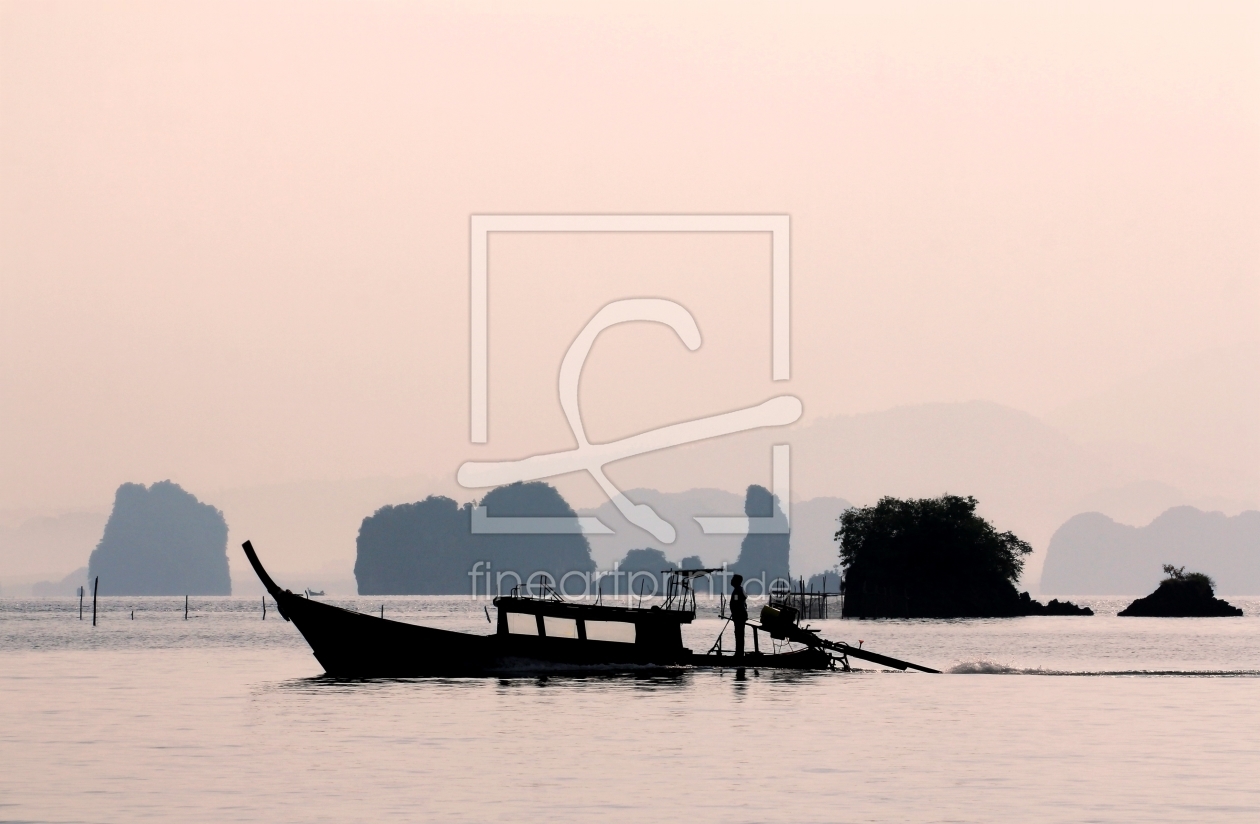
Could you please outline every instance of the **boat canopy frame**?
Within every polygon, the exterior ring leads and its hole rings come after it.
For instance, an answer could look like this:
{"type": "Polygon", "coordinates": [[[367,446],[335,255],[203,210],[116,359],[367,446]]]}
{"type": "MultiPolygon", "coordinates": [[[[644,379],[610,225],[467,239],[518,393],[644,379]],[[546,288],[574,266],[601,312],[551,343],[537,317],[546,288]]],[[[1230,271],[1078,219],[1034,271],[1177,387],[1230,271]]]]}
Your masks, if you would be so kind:
{"type": "Polygon", "coordinates": [[[665,599],[662,609],[668,611],[690,612],[694,618],[696,611],[696,602],[693,582],[698,579],[723,570],[716,568],[697,568],[695,569],[675,569],[662,571],[662,575],[667,575],[665,590],[665,599]]]}

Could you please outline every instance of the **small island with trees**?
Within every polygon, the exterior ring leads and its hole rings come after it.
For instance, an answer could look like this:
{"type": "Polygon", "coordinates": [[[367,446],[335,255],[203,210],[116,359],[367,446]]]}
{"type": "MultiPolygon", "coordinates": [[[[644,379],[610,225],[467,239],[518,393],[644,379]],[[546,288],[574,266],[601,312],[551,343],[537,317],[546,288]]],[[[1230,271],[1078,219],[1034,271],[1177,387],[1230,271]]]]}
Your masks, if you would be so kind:
{"type": "Polygon", "coordinates": [[[849,618],[984,618],[1035,615],[1093,615],[1092,609],[1054,600],[1044,605],[1015,589],[1031,546],[1010,532],[1001,532],[975,512],[977,499],[946,494],[938,498],[902,500],[886,496],[873,506],[850,508],[843,513],[834,539],[840,543],[840,562],[845,571],[843,616],[849,618]]]}
{"type": "Polygon", "coordinates": [[[1185,572],[1185,568],[1164,564],[1163,569],[1166,576],[1153,593],[1134,601],[1117,615],[1129,617],[1235,617],[1243,615],[1243,610],[1233,606],[1227,602],[1214,596],[1214,583],[1210,577],[1200,572],[1185,572]]]}

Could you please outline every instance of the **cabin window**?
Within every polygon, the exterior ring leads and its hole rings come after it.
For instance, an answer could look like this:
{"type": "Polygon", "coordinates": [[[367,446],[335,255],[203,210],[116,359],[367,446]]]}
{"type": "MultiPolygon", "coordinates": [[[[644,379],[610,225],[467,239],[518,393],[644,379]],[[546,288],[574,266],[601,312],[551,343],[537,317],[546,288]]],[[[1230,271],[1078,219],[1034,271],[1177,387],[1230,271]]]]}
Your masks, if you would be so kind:
{"type": "Polygon", "coordinates": [[[538,635],[538,628],[536,616],[532,614],[512,612],[506,613],[509,634],[538,635]]]}
{"type": "Polygon", "coordinates": [[[575,619],[549,616],[544,616],[544,626],[546,637],[578,638],[577,623],[575,619]]]}
{"type": "Polygon", "coordinates": [[[636,631],[635,624],[630,622],[606,621],[585,620],[586,636],[588,640],[608,641],[626,643],[634,643],[636,639],[636,631]]]}

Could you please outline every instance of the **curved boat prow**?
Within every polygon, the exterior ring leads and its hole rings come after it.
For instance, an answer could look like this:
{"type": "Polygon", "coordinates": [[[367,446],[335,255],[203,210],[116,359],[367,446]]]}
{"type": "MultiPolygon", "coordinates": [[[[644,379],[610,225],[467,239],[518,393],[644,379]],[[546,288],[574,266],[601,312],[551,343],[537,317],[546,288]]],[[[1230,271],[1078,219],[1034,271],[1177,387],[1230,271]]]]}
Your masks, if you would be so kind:
{"type": "Polygon", "coordinates": [[[273,597],[282,616],[287,621],[289,620],[281,603],[286,593],[279,588],[263,567],[252,545],[251,541],[247,540],[242,545],[245,554],[252,567],[269,594],[273,597]]]}
{"type": "Polygon", "coordinates": [[[354,678],[485,675],[494,669],[500,655],[495,635],[481,636],[388,620],[301,596],[280,588],[264,569],[250,541],[245,541],[242,547],[252,567],[274,601],[280,614],[301,633],[327,674],[337,677],[354,678]]]}

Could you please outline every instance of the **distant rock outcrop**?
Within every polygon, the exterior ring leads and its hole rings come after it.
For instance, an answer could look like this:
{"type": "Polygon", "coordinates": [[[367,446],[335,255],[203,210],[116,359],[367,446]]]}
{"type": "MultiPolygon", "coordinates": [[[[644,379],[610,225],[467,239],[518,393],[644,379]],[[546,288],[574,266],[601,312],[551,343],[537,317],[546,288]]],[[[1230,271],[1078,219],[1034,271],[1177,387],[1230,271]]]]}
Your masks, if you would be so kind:
{"type": "Polygon", "coordinates": [[[773,522],[768,526],[780,528],[781,532],[750,531],[743,539],[737,561],[729,567],[730,571],[744,576],[747,593],[753,596],[762,595],[770,590],[776,580],[790,581],[791,576],[789,564],[790,546],[790,535],[787,530],[787,520],[777,499],[766,488],[756,485],[747,487],[744,509],[748,518],[774,518],[773,522]]]}
{"type": "Polygon", "coordinates": [[[461,506],[451,499],[441,496],[431,496],[420,502],[383,507],[363,520],[358,534],[356,561],[354,569],[358,593],[362,595],[425,594],[467,593],[471,591],[471,558],[475,554],[470,533],[471,503],[461,506]]]}
{"type": "MultiPolygon", "coordinates": [[[[676,561],[684,568],[721,567],[723,563],[733,564],[740,555],[744,535],[704,533],[696,519],[700,516],[736,516],[744,513],[745,500],[736,494],[717,489],[693,489],[682,492],[660,492],[653,489],[637,488],[625,491],[626,497],[634,503],[648,505],[677,530],[675,543],[660,547],[666,556],[676,560],[684,552],[690,560],[684,559],[676,561]]],[[[791,502],[790,567],[806,575],[834,566],[837,555],[834,537],[840,513],[852,505],[842,498],[826,497],[791,502]]],[[[596,517],[614,533],[589,535],[592,556],[601,568],[609,568],[629,551],[643,546],[653,538],[647,532],[627,521],[613,503],[607,502],[598,507],[582,510],[579,514],[596,517]]],[[[771,510],[766,505],[764,512],[768,516],[771,510]]]]}
{"type": "MultiPolygon", "coordinates": [[[[616,592],[622,595],[661,595],[665,593],[668,572],[680,568],[677,564],[669,561],[661,550],[653,548],[631,549],[616,568],[620,578],[616,592]]],[[[610,594],[605,583],[604,595],[610,594]]]]}
{"type": "MultiPolygon", "coordinates": [[[[742,498],[737,494],[717,489],[693,489],[682,492],[661,492],[646,487],[624,490],[624,495],[635,504],[647,505],[676,530],[676,541],[660,548],[670,557],[677,558],[679,553],[703,557],[701,566],[718,567],[737,558],[741,535],[704,534],[695,516],[735,516],[741,513],[742,498]]],[[[601,569],[609,569],[630,551],[653,542],[653,535],[629,522],[610,500],[600,506],[583,510],[578,514],[595,517],[612,530],[612,534],[593,534],[588,537],[592,557],[601,569]]]]}
{"type": "MultiPolygon", "coordinates": [[[[568,572],[590,573],[595,570],[586,537],[580,534],[472,534],[472,504],[460,505],[446,497],[432,496],[417,503],[383,507],[363,521],[358,535],[355,571],[359,594],[470,594],[475,586],[478,593],[504,594],[536,573],[544,573],[558,584],[568,572]]],[[[545,483],[515,483],[489,491],[481,502],[490,517],[577,517],[575,512],[553,487],[545,483]]]]}
{"type": "Polygon", "coordinates": [[[1084,513],[1071,518],[1056,531],[1050,543],[1040,583],[1041,592],[1081,594],[1134,594],[1149,592],[1158,582],[1157,570],[1164,561],[1200,569],[1215,578],[1230,594],[1260,594],[1260,512],[1250,511],[1231,517],[1186,506],[1169,509],[1145,527],[1126,526],[1098,513],[1084,513]]]}
{"type": "Polygon", "coordinates": [[[1150,617],[1235,617],[1243,615],[1243,611],[1214,596],[1213,582],[1209,576],[1197,572],[1185,573],[1184,567],[1178,568],[1164,564],[1165,578],[1154,592],[1147,596],[1136,600],[1117,614],[1121,616],[1150,617]]]}
{"type": "Polygon", "coordinates": [[[117,488],[113,509],[100,542],[90,556],[88,578],[100,577],[100,594],[112,595],[231,595],[231,585],[226,551],[227,526],[221,511],[203,503],[173,482],[161,481],[150,486],[128,483],[117,488]]]}
{"type": "Polygon", "coordinates": [[[1091,608],[1078,606],[1068,601],[1060,601],[1054,598],[1047,604],[1043,604],[1036,600],[1031,598],[1028,592],[1022,592],[1020,597],[1024,615],[1069,616],[1091,616],[1095,614],[1091,608]]]}

